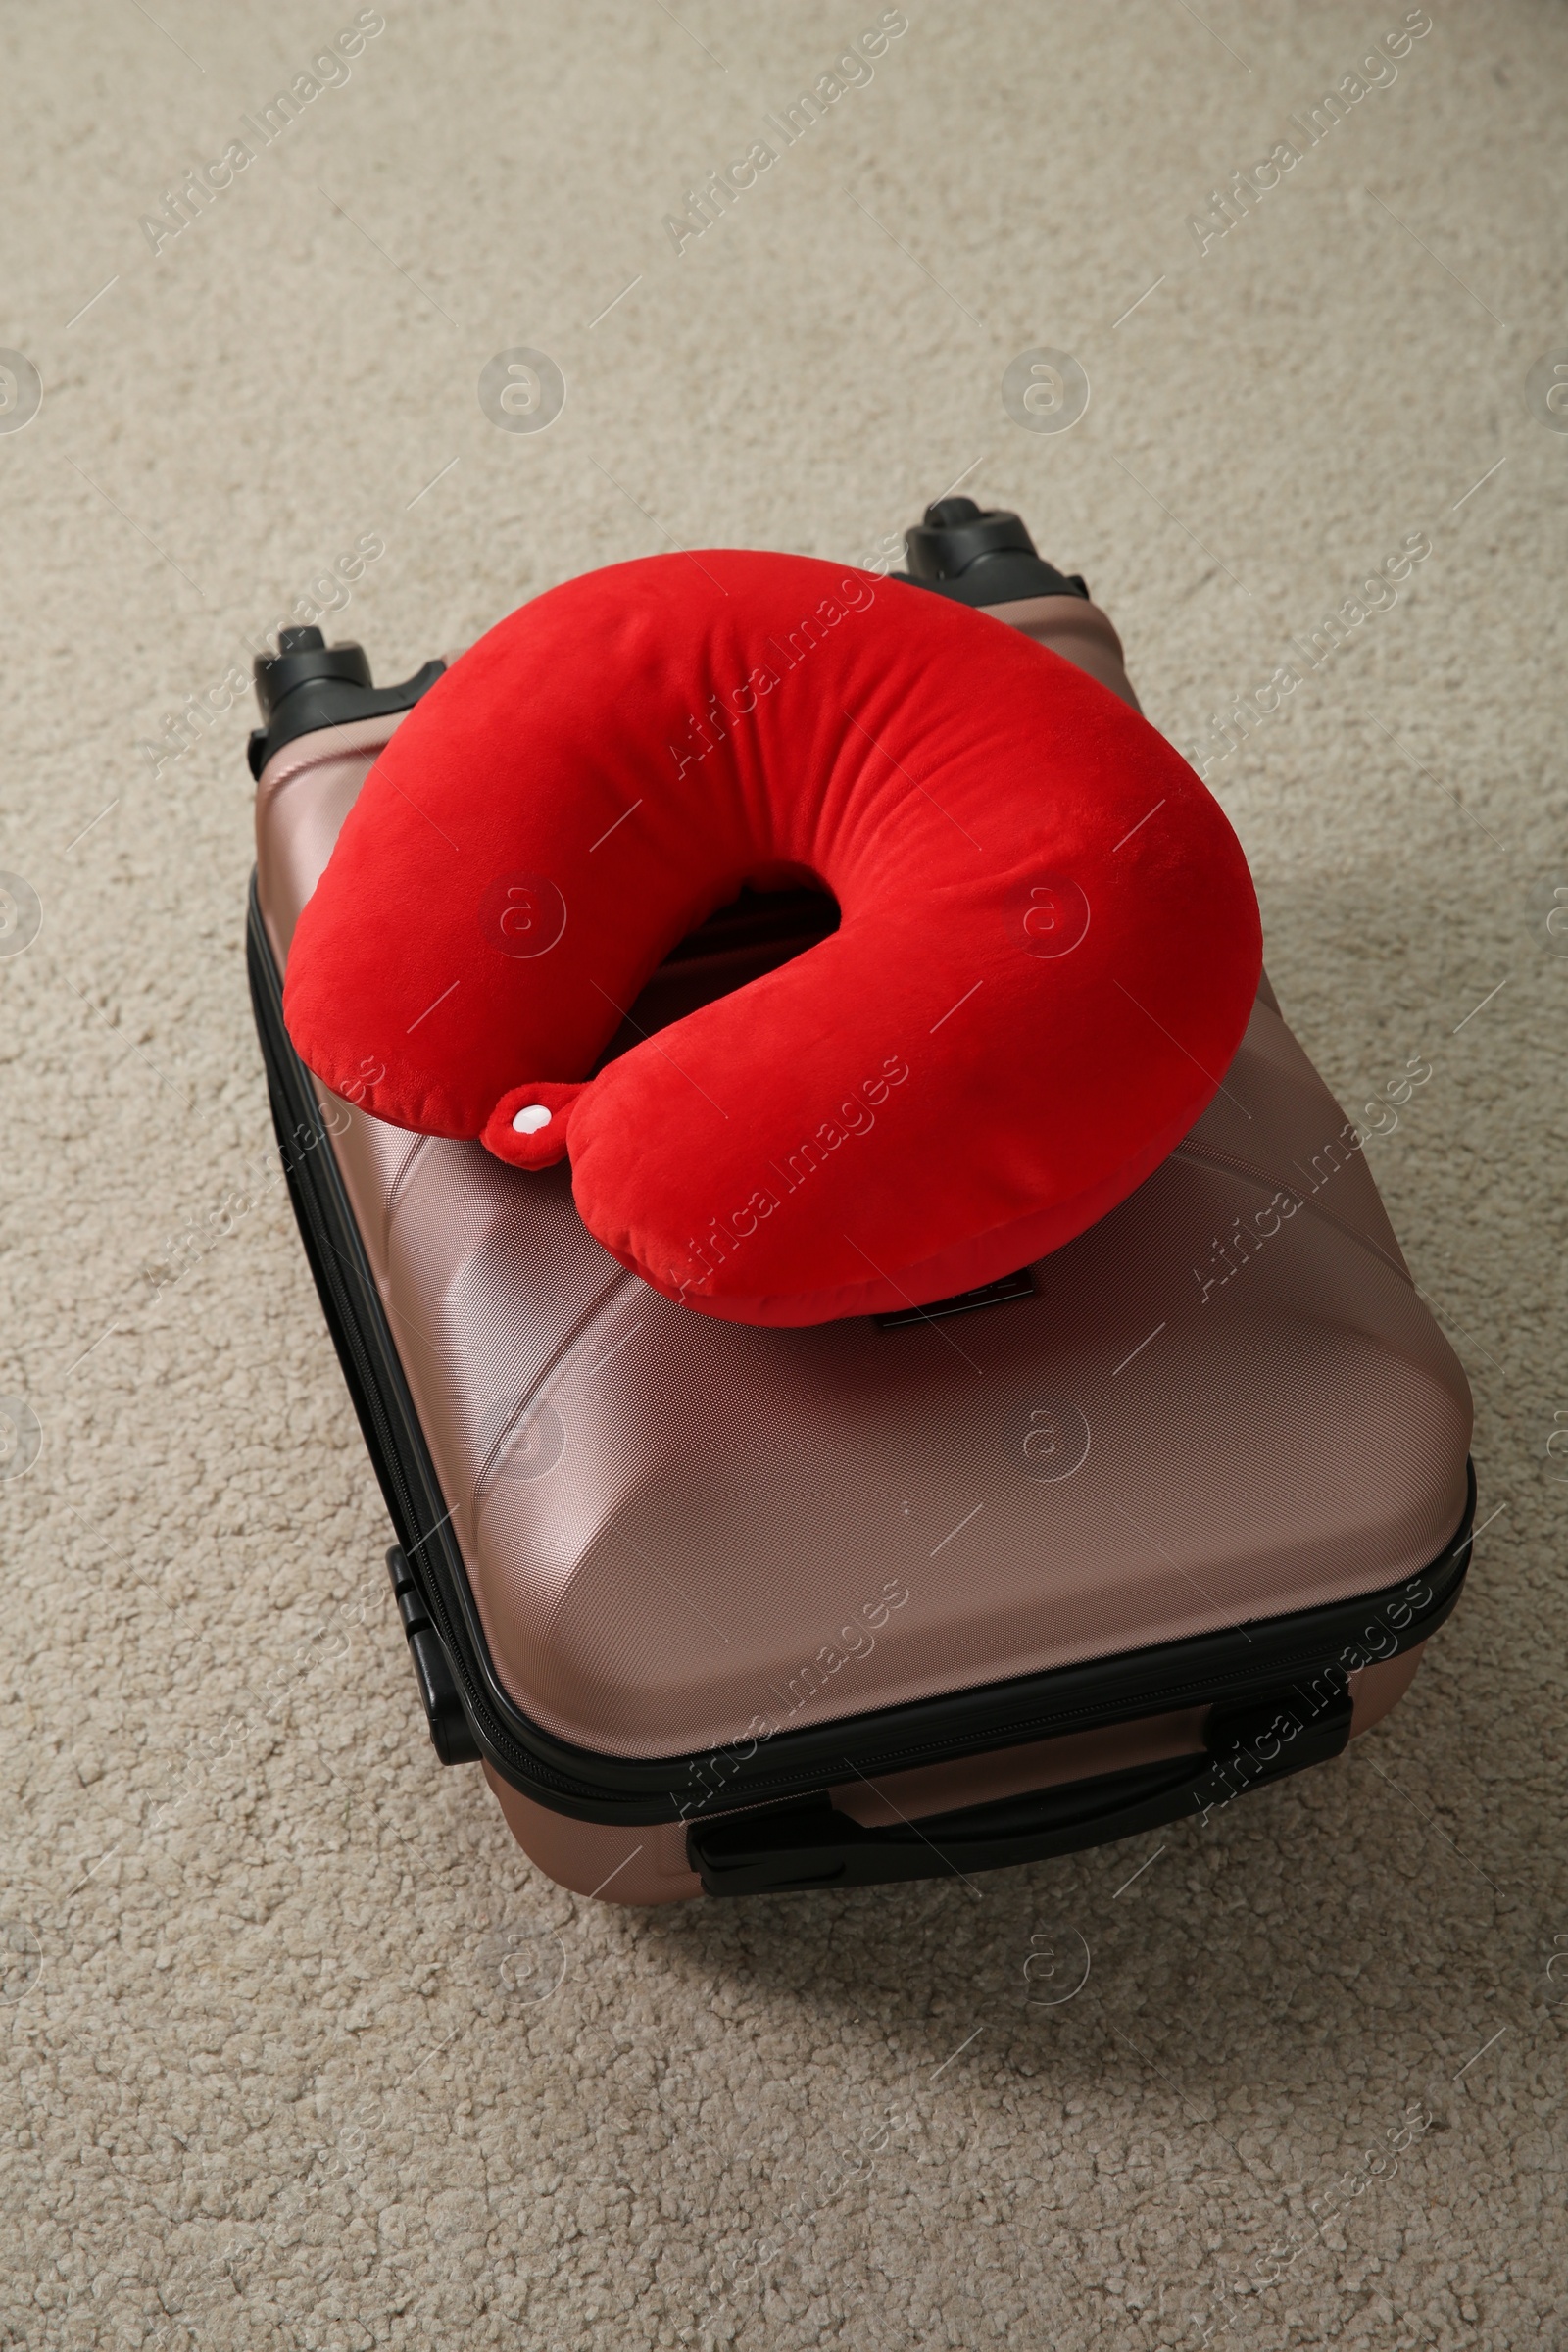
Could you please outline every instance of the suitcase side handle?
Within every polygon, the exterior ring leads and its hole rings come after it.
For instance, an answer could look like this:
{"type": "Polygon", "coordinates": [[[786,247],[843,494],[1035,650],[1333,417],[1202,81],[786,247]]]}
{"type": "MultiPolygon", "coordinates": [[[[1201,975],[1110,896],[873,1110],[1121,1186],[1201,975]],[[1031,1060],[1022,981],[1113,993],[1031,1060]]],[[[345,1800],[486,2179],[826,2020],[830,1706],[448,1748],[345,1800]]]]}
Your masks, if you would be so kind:
{"type": "Polygon", "coordinates": [[[1203,1817],[1249,1789],[1329,1759],[1345,1750],[1350,1734],[1351,1702],[1344,1671],[1337,1668],[1318,1677],[1312,1690],[1294,1684],[1240,1706],[1217,1706],[1211,1711],[1202,1752],[1047,1788],[917,1821],[868,1828],[834,1807],[826,1795],[695,1825],[688,1833],[688,1857],[709,1895],[730,1896],[879,1884],[1011,1866],[1113,1842],[1195,1812],[1203,1817]]]}
{"type": "Polygon", "coordinates": [[[443,1766],[479,1761],[481,1753],[471,1730],[458,1685],[416,1578],[401,1547],[394,1544],[386,1553],[386,1563],[433,1745],[443,1766]]]}

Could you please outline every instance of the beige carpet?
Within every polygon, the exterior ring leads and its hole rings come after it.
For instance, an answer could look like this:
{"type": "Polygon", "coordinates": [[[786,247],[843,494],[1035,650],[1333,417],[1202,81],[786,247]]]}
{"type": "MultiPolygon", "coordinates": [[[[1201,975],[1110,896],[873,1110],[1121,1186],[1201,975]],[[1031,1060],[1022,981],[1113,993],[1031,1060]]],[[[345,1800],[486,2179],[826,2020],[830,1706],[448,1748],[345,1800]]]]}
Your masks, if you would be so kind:
{"type": "Polygon", "coordinates": [[[893,12],[805,5],[392,6],[346,64],[311,60],[374,13],[184,0],[7,9],[4,192],[0,495],[6,544],[0,867],[24,880],[0,907],[7,1413],[2,1754],[3,2344],[35,2347],[692,2346],[1519,2347],[1568,2344],[1563,2090],[1568,1951],[1563,1779],[1564,1332],[1564,990],[1544,916],[1568,866],[1562,737],[1568,439],[1536,362],[1568,352],[1568,18],[1543,0],[1447,9],[1387,68],[1359,62],[1419,10],[924,3],[787,147],[775,117],[893,12]],[[1475,1383],[1483,1536],[1468,1596],[1399,1713],[1346,1761],[1162,1838],[961,1886],[645,1914],[568,1898],[522,1862],[477,1774],[434,1765],[380,1564],[388,1531],[274,1169],[240,947],[251,834],[245,703],[223,679],[340,559],[385,550],[314,595],[396,677],[562,576],[668,545],[758,544],[870,561],[954,481],[1011,507],[1113,612],[1152,718],[1192,754],[1386,558],[1424,533],[1432,554],[1208,773],[1253,859],[1284,1007],[1354,1114],[1418,1055],[1434,1073],[1373,1153],[1400,1237],[1475,1383]],[[567,400],[546,431],[498,430],[475,389],[488,360],[522,345],[558,363],[567,400]],[[1023,428],[1003,408],[1004,368],[1036,346],[1075,356],[1092,399],[1070,430],[1023,428]],[[695,184],[763,141],[781,151],[700,235],[664,227],[695,184]],[[1224,236],[1210,194],[1287,143],[1300,158],[1258,173],[1224,236]],[[213,164],[207,194],[157,220],[187,170],[213,164]]]}

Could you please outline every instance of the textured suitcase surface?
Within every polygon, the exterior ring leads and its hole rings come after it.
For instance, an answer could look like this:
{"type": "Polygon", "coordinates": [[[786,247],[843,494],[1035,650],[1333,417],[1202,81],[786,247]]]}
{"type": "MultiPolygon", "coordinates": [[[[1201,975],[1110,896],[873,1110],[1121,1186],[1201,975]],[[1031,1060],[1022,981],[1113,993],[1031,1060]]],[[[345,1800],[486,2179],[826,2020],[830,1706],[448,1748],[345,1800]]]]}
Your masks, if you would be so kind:
{"type": "MultiPolygon", "coordinates": [[[[1470,1399],[1462,1371],[1412,1285],[1355,1134],[1264,991],[1219,1093],[1180,1149],[1110,1216],[969,1311],[769,1331],[688,1315],[614,1263],[576,1219],[566,1169],[520,1176],[471,1144],[407,1135],[315,1090],[282,1039],[275,995],[294,923],[394,715],[297,736],[260,776],[252,965],[264,1044],[314,1265],[408,1560],[402,1601],[427,1695],[455,1755],[479,1751],[518,1838],[558,1878],[625,1900],[713,1890],[919,1874],[940,1865],[916,1819],[979,1867],[1122,1834],[1327,1752],[1399,1693],[1419,1643],[1453,1603],[1468,1556],[1470,1399]]],[[[719,928],[633,1008],[645,1030],[810,941],[812,908],[793,901],[719,928]]]]}

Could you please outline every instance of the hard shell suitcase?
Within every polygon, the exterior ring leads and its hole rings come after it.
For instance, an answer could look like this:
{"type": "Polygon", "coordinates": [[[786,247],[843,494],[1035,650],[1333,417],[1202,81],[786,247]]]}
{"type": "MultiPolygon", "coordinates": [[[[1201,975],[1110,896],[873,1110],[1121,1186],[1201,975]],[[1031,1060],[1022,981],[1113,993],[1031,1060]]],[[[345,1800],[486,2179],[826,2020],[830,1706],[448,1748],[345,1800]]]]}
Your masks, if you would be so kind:
{"type": "MultiPolygon", "coordinates": [[[[362,652],[293,630],[258,668],[257,863],[248,924],[250,980],[278,1136],[304,1244],[398,1539],[387,1560],[433,1742],[443,1763],[479,1762],[525,1852],[564,1886],[626,1904],[863,1884],[1008,1865],[1129,1837],[1334,1756],[1400,1698],[1465,1578],[1475,1499],[1466,1378],[1413,1285],[1364,1157],[1363,1144],[1286,1025],[1265,976],[1244,1041],[1206,1111],[1153,1177],[1075,1242],[987,1289],[901,1313],[782,1330],[702,1318],[659,1296],[611,1258],[577,1219],[566,1166],[525,1176],[466,1143],[394,1130],[316,1084],[287,1041],[279,1002],[292,930],[376,754],[443,665],[376,690],[362,652]]],[[[1083,587],[1040,561],[1019,521],[949,499],[907,535],[913,586],[986,609],[1136,705],[1114,630],[1083,587]]],[[[812,946],[837,919],[823,895],[747,892],[689,936],[650,980],[609,1054],[812,946]]]]}

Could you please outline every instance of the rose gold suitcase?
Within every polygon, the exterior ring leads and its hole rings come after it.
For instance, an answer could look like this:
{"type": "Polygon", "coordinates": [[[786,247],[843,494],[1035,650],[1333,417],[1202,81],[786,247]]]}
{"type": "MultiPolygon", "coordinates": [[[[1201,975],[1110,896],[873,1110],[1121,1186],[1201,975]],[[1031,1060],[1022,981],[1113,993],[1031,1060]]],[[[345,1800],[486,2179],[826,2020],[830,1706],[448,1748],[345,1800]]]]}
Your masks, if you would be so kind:
{"type": "MultiPolygon", "coordinates": [[[[626,1903],[871,1883],[1014,1864],[1133,1835],[1331,1757],[1398,1700],[1465,1578],[1474,1507],[1466,1378],[1413,1286],[1351,1124],[1314,1071],[1263,982],[1247,1035],[1208,1110],[1152,1178],[1079,1240],[1002,1284],[909,1313],[783,1331],[698,1317],[656,1295],[603,1251],[574,1214],[567,1167],[525,1176],[468,1144],[406,1134],[320,1091],[292,1053],[279,1016],[281,978],[295,922],[377,752],[442,665],[377,691],[361,653],[292,630],[257,676],[267,723],[253,740],[258,847],[248,941],[253,997],[283,1156],[306,1249],[398,1539],[388,1561],[431,1735],[443,1763],[479,1762],[525,1852],[567,1887],[626,1903]]],[[[983,606],[1132,701],[1115,633],[1082,587],[1041,563],[1016,519],[947,500],[909,536],[912,587],[983,606]]],[[[654,976],[609,1054],[813,945],[837,920],[831,901],[800,891],[720,908],[654,976]]]]}

